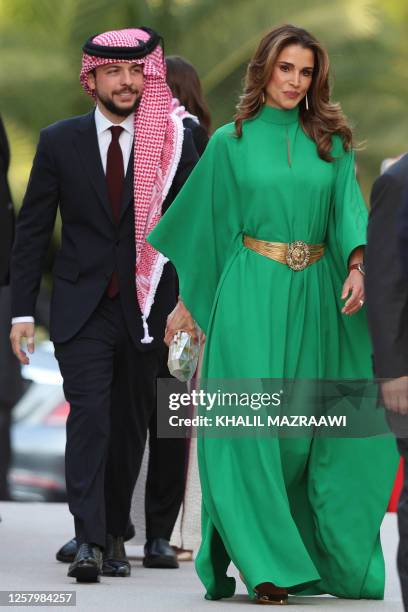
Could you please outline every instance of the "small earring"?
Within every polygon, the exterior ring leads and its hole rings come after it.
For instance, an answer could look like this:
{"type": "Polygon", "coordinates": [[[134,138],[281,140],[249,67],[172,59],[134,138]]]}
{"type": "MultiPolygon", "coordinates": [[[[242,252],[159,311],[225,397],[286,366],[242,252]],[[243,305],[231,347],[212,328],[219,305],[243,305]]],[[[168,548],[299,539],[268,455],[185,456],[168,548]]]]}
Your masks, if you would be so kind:
{"type": "Polygon", "coordinates": [[[265,104],[265,95],[263,91],[262,90],[261,97],[261,103],[262,105],[265,104]]]}
{"type": "Polygon", "coordinates": [[[305,98],[305,104],[307,112],[309,109],[309,105],[307,92],[305,98]]]}

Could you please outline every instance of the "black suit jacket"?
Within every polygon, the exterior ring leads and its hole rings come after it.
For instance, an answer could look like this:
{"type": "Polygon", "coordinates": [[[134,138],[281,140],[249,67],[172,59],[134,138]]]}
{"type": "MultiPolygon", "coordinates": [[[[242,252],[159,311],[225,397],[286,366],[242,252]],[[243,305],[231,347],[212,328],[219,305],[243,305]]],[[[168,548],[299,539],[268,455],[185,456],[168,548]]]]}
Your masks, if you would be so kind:
{"type": "Polygon", "coordinates": [[[408,374],[408,284],[403,274],[398,251],[398,231],[399,213],[408,184],[408,155],[405,155],[374,182],[371,197],[371,208],[368,225],[368,238],[365,254],[366,276],[365,284],[368,320],[374,349],[374,367],[375,375],[380,378],[396,378],[408,374]]]}
{"type": "MultiPolygon", "coordinates": [[[[152,344],[144,345],[140,343],[143,333],[140,310],[137,302],[134,276],[135,252],[133,192],[133,162],[130,158],[124,188],[120,221],[117,226],[114,222],[98,145],[94,116],[93,112],[86,115],[61,121],[42,130],[27,190],[18,219],[12,259],[12,317],[34,315],[35,304],[39,288],[43,263],[53,229],[58,206],[62,221],[61,247],[56,257],[53,273],[54,281],[51,303],[50,334],[52,340],[59,343],[67,341],[75,335],[93,312],[105,292],[115,266],[119,274],[120,297],[131,336],[141,350],[147,350],[163,342],[165,319],[176,303],[177,295],[175,270],[171,264],[166,264],[148,321],[150,333],[155,338],[152,344]]],[[[198,158],[189,130],[185,130],[182,154],[174,180],[163,206],[164,212],[183,184],[198,158]]]]}
{"type": "MultiPolygon", "coordinates": [[[[406,189],[405,188],[402,204],[398,216],[398,227],[399,249],[399,256],[402,269],[406,282],[408,282],[408,159],[404,167],[406,175],[405,185],[406,189]]],[[[408,158],[408,153],[404,158],[408,158]]]]}
{"type": "Polygon", "coordinates": [[[0,285],[7,285],[9,281],[9,272],[10,256],[14,233],[14,213],[12,203],[11,195],[7,178],[10,159],[9,147],[7,137],[1,117],[0,118],[0,285]]]}
{"type": "Polygon", "coordinates": [[[199,157],[202,156],[208,143],[209,139],[208,133],[205,128],[194,120],[187,116],[183,121],[183,125],[189,128],[192,134],[193,141],[199,157]]]}

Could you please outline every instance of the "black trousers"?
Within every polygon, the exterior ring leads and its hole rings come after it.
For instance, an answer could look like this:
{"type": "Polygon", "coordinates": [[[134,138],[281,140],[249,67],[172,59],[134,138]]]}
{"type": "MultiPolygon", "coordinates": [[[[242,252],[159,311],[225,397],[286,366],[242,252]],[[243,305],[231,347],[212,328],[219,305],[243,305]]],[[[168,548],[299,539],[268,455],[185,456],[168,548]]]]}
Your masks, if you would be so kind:
{"type": "MultiPolygon", "coordinates": [[[[146,539],[163,538],[169,540],[184,496],[187,447],[185,439],[157,438],[157,414],[156,403],[152,410],[148,428],[149,432],[148,467],[145,489],[145,505],[146,539]]],[[[126,489],[126,482],[121,482],[121,475],[111,469],[112,465],[108,462],[106,473],[106,479],[116,479],[116,495],[120,496],[126,489]]],[[[122,446],[123,433],[120,427],[111,427],[111,443],[114,447],[122,448],[122,457],[125,461],[124,450],[122,446]]],[[[166,378],[170,376],[167,366],[167,349],[161,357],[158,378],[166,378]]],[[[132,461],[130,456],[126,461],[132,461]]]]}
{"type": "Polygon", "coordinates": [[[11,460],[11,446],[10,437],[11,417],[11,413],[13,405],[8,402],[0,401],[0,501],[9,500],[10,496],[8,482],[8,472],[11,460]]]}
{"type": "MultiPolygon", "coordinates": [[[[74,517],[76,536],[79,543],[91,542],[104,547],[106,534],[124,535],[128,520],[133,490],[139,472],[145,446],[148,427],[154,420],[156,409],[156,379],[163,370],[165,346],[141,353],[133,343],[127,329],[119,297],[112,300],[104,297],[96,310],[78,334],[68,342],[54,345],[64,382],[64,394],[72,407],[67,422],[66,473],[68,504],[74,517]]],[[[158,453],[152,464],[151,497],[153,525],[150,537],[166,537],[171,522],[163,527],[163,515],[168,522],[168,509],[155,511],[155,500],[161,497],[166,489],[164,464],[171,465],[184,482],[184,461],[179,467],[170,455],[158,453]]],[[[172,511],[177,516],[180,503],[172,511]]]]}
{"type": "MultiPolygon", "coordinates": [[[[188,448],[186,438],[157,438],[157,410],[154,409],[149,425],[149,458],[145,497],[146,534],[147,540],[159,537],[169,540],[175,524],[184,495],[187,453],[188,448]]],[[[167,350],[159,372],[159,378],[166,378],[170,377],[167,365],[167,350]]]]}

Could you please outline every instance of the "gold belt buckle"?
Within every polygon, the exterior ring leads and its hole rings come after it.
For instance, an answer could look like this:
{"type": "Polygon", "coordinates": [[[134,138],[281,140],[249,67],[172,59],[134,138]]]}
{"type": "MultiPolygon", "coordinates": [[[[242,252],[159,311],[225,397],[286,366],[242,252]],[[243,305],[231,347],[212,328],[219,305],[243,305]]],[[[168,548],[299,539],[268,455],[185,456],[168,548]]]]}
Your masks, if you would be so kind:
{"type": "Polygon", "coordinates": [[[299,271],[303,270],[308,266],[310,259],[310,248],[308,244],[303,241],[295,241],[288,244],[286,256],[286,260],[287,264],[291,269],[295,271],[299,271]]]}

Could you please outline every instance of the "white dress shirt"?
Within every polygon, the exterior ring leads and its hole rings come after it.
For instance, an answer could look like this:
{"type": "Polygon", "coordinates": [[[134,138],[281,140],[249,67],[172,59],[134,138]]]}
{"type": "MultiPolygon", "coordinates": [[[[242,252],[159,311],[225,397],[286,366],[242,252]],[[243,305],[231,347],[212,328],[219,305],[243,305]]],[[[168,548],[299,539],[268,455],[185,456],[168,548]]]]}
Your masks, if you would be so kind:
{"type": "MultiPolygon", "coordinates": [[[[134,135],[134,113],[125,118],[120,124],[113,124],[101,111],[97,105],[94,116],[101,160],[104,172],[106,175],[107,154],[110,143],[112,139],[112,134],[109,128],[115,125],[119,125],[124,129],[119,137],[119,142],[122,151],[124,167],[124,175],[126,175],[128,165],[131,154],[134,135]]],[[[12,324],[19,323],[34,323],[34,318],[30,316],[12,317],[12,324]]]]}
{"type": "Polygon", "coordinates": [[[123,128],[123,130],[119,137],[119,141],[122,151],[124,166],[124,175],[126,175],[127,168],[131,153],[134,135],[134,115],[133,113],[124,119],[123,123],[117,124],[113,124],[110,120],[106,118],[97,106],[95,110],[95,121],[99,147],[104,172],[106,173],[107,153],[112,138],[112,134],[109,128],[114,125],[118,125],[123,128]]]}

